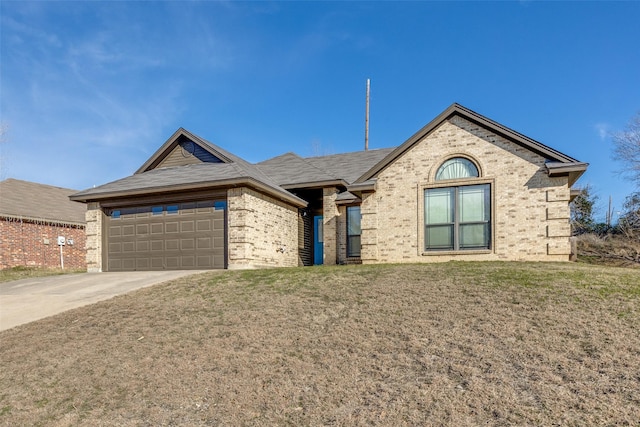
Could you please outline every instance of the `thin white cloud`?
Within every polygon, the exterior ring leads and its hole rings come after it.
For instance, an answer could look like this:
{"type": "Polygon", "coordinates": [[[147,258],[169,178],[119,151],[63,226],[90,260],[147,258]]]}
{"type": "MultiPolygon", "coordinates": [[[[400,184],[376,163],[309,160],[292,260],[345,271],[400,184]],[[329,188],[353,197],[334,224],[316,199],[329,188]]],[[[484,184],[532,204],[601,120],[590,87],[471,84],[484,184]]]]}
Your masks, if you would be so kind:
{"type": "Polygon", "coordinates": [[[610,125],[607,123],[602,122],[600,123],[596,123],[594,126],[595,130],[597,131],[598,135],[601,140],[605,140],[608,136],[610,132],[610,125]]]}
{"type": "Polygon", "coordinates": [[[164,56],[156,53],[164,46],[142,39],[134,43],[116,28],[121,25],[127,26],[127,22],[112,22],[113,28],[90,30],[81,28],[75,33],[61,31],[65,26],[51,20],[41,20],[40,9],[34,8],[3,14],[2,102],[3,118],[12,129],[2,150],[2,177],[14,177],[73,188],[82,188],[128,175],[166,138],[166,127],[173,124],[183,111],[182,78],[171,78],[163,72],[164,56]]]}

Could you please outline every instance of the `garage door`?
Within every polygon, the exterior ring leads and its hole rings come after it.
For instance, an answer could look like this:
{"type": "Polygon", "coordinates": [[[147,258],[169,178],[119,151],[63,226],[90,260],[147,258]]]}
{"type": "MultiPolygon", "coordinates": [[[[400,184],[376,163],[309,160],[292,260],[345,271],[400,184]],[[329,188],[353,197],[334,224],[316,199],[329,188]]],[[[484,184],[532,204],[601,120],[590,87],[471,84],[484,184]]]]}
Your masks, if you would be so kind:
{"type": "Polygon", "coordinates": [[[197,202],[120,208],[108,210],[105,224],[107,253],[105,265],[109,271],[205,269],[225,268],[226,251],[225,244],[225,219],[226,201],[201,201],[197,202]]]}

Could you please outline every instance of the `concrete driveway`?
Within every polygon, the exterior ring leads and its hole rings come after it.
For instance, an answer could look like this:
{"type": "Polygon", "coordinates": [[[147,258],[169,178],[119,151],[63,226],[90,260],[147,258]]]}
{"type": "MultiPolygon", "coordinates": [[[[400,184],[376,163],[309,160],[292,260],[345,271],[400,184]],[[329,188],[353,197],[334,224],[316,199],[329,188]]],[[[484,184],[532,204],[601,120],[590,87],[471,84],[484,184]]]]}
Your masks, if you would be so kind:
{"type": "Polygon", "coordinates": [[[147,272],[86,273],[24,279],[10,282],[0,283],[0,330],[4,330],[63,312],[70,309],[90,304],[138,289],[185,276],[201,273],[201,271],[151,271],[147,272]]]}

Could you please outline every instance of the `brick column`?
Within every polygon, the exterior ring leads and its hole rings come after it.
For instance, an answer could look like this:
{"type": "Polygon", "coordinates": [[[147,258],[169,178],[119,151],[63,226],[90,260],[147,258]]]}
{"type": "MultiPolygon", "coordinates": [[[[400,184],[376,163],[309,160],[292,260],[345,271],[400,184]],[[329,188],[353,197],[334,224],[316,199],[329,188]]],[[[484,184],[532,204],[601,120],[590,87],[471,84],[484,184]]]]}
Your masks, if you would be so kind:
{"type": "Polygon", "coordinates": [[[228,190],[227,195],[227,202],[228,210],[227,214],[228,228],[228,269],[244,269],[252,267],[253,257],[253,245],[249,236],[249,227],[248,223],[250,214],[246,199],[245,188],[233,188],[228,190]]]}
{"type": "Polygon", "coordinates": [[[378,261],[378,249],[377,245],[378,237],[378,220],[377,216],[378,210],[377,201],[374,193],[362,193],[361,213],[362,217],[361,228],[361,257],[362,263],[374,263],[378,261]]]}
{"type": "Polygon", "coordinates": [[[562,261],[566,255],[567,260],[571,254],[571,247],[570,243],[571,229],[569,220],[570,216],[569,200],[570,198],[570,189],[566,186],[551,189],[546,191],[547,205],[546,213],[547,231],[547,254],[559,256],[562,261]]]}
{"type": "Polygon", "coordinates": [[[338,193],[338,189],[334,187],[323,188],[323,236],[324,256],[323,263],[326,265],[335,265],[337,261],[337,230],[338,232],[337,220],[339,213],[338,208],[335,202],[338,193]]]}
{"type": "Polygon", "coordinates": [[[85,215],[86,223],[86,252],[87,272],[103,272],[103,252],[102,235],[104,219],[104,214],[98,202],[92,202],[87,205],[87,211],[85,215]]]}

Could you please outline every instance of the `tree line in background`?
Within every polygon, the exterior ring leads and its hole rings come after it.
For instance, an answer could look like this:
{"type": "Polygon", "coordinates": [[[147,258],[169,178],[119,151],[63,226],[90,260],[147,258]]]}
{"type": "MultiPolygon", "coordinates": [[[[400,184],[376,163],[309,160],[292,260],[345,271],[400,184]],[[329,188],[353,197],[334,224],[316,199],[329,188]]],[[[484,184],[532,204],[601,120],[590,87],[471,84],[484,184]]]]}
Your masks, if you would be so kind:
{"type": "Polygon", "coordinates": [[[640,111],[629,122],[623,131],[612,134],[612,140],[614,144],[613,158],[621,163],[622,167],[621,172],[635,183],[638,190],[634,192],[626,198],[616,224],[612,223],[611,202],[608,209],[605,222],[598,222],[594,220],[595,206],[598,201],[598,196],[593,193],[593,189],[588,185],[581,189],[579,194],[571,203],[571,221],[574,236],[589,233],[593,233],[598,235],[615,234],[621,234],[627,237],[640,239],[640,111]]]}
{"type": "Polygon", "coordinates": [[[574,235],[580,235],[588,233],[592,233],[601,236],[609,234],[621,234],[630,238],[635,237],[640,239],[640,192],[635,192],[628,196],[623,204],[617,223],[612,222],[613,213],[610,206],[607,212],[606,218],[604,222],[597,222],[594,217],[595,215],[595,207],[599,199],[599,197],[593,193],[592,187],[588,185],[580,190],[580,194],[571,202],[571,220],[572,230],[574,235]]]}

